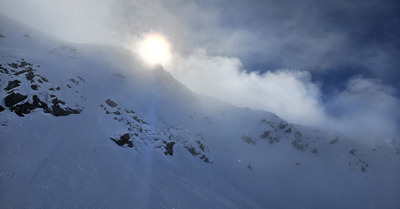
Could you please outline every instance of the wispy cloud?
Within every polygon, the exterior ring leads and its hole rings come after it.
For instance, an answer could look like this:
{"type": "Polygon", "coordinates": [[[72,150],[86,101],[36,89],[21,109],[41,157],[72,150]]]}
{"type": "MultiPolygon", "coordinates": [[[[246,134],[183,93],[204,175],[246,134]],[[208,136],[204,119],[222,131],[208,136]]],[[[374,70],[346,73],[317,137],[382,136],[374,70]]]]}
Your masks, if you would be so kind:
{"type": "Polygon", "coordinates": [[[112,30],[115,25],[115,20],[110,9],[111,1],[80,0],[70,0],[72,1],[58,0],[51,1],[47,0],[39,0],[35,1],[27,0],[5,0],[0,2],[0,13],[42,31],[55,37],[61,38],[68,41],[80,43],[91,43],[116,44],[120,43],[121,36],[120,31],[112,30]]]}
{"type": "Polygon", "coordinates": [[[327,109],[333,114],[326,119],[326,124],[333,128],[341,131],[349,136],[368,140],[375,139],[386,139],[394,138],[398,139],[399,134],[400,110],[400,100],[394,96],[394,89],[388,87],[376,80],[367,79],[360,77],[356,77],[348,82],[346,89],[338,94],[328,103],[326,105],[325,109],[327,109]]]}
{"type": "Polygon", "coordinates": [[[309,73],[302,71],[285,69],[274,72],[267,72],[263,74],[259,74],[255,72],[248,73],[242,69],[241,63],[239,59],[235,58],[212,56],[207,56],[204,50],[198,50],[189,56],[184,58],[177,58],[174,63],[166,68],[179,80],[193,91],[218,98],[223,101],[229,102],[236,105],[256,109],[268,110],[290,120],[306,124],[315,124],[322,119],[323,112],[319,105],[319,91],[317,86],[311,82],[309,73]]]}

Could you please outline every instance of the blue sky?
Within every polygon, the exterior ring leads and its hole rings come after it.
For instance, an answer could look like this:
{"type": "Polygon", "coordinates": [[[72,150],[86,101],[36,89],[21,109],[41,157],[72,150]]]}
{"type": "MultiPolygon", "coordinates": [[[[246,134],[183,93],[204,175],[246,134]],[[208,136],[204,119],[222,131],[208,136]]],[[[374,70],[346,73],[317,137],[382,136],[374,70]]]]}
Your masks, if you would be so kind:
{"type": "MultiPolygon", "coordinates": [[[[248,33],[248,39],[244,38],[237,43],[238,50],[219,50],[218,44],[214,44],[215,48],[209,46],[209,53],[217,55],[235,56],[240,58],[246,70],[252,71],[257,70],[262,72],[284,68],[292,68],[310,71],[314,81],[321,82],[324,93],[331,93],[345,84],[351,77],[359,75],[369,78],[376,78],[398,90],[400,85],[397,81],[400,77],[400,59],[400,2],[387,0],[381,1],[372,0],[350,1],[339,0],[335,1],[320,1],[316,0],[296,1],[283,1],[273,0],[259,1],[255,0],[243,1],[197,1],[200,8],[205,11],[216,11],[218,18],[215,24],[228,33],[235,34],[238,30],[248,33]]],[[[207,22],[199,27],[207,27],[207,22]]]]}

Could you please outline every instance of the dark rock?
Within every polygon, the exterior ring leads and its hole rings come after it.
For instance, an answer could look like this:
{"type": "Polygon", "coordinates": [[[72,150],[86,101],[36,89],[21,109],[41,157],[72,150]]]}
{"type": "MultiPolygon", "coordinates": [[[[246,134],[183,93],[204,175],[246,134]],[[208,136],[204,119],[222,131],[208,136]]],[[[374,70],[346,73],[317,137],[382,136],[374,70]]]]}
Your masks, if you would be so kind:
{"type": "Polygon", "coordinates": [[[64,105],[67,103],[63,102],[65,101],[59,100],[57,97],[53,99],[52,102],[54,105],[60,104],[64,105]]]}
{"type": "Polygon", "coordinates": [[[32,82],[34,77],[35,77],[34,73],[31,71],[27,74],[26,75],[26,79],[31,81],[32,82]]]}
{"type": "Polygon", "coordinates": [[[204,152],[205,151],[205,147],[204,146],[200,141],[196,141],[196,142],[199,146],[200,149],[204,152]]]}
{"type": "Polygon", "coordinates": [[[33,95],[33,106],[37,107],[38,108],[46,108],[48,107],[46,103],[40,100],[37,95],[33,95]]]}
{"type": "Polygon", "coordinates": [[[28,96],[24,95],[18,93],[14,93],[14,92],[10,94],[4,98],[5,104],[7,107],[11,107],[16,104],[26,99],[27,97],[28,96]]]}
{"type": "Polygon", "coordinates": [[[118,106],[117,105],[117,103],[116,103],[110,99],[108,99],[105,101],[109,106],[114,107],[118,106]]]}
{"type": "Polygon", "coordinates": [[[4,73],[9,74],[9,72],[7,68],[2,67],[1,63],[0,65],[0,72],[4,73]]]}
{"type": "Polygon", "coordinates": [[[60,104],[53,104],[52,107],[51,114],[53,114],[55,116],[66,116],[72,114],[78,114],[83,110],[78,109],[74,109],[67,107],[68,108],[63,108],[58,105],[60,104]]]}
{"type": "MultiPolygon", "coordinates": [[[[124,77],[124,76],[117,73],[113,74],[114,76],[122,78],[122,79],[126,79],[126,77],[124,77]]],[[[79,76],[78,75],[78,77],[79,77],[79,76]]]]}
{"type": "Polygon", "coordinates": [[[60,87],[57,87],[56,90],[60,90],[60,87]]]}
{"type": "Polygon", "coordinates": [[[21,81],[17,80],[13,80],[15,81],[9,81],[7,87],[3,89],[6,90],[7,90],[7,91],[19,86],[20,86],[21,81]]]}
{"type": "Polygon", "coordinates": [[[20,67],[24,67],[28,65],[31,66],[33,65],[29,63],[23,60],[23,62],[22,60],[19,66],[20,67]]]}
{"type": "Polygon", "coordinates": [[[289,127],[286,131],[285,129],[285,133],[291,133],[292,131],[291,127],[290,129],[289,127]]]}
{"type": "Polygon", "coordinates": [[[338,138],[336,136],[336,138],[330,141],[329,144],[330,145],[335,144],[339,142],[338,138]]]}
{"type": "Polygon", "coordinates": [[[31,72],[34,70],[30,67],[27,68],[27,69],[16,72],[14,75],[18,76],[19,75],[27,72],[31,72]]]}
{"type": "Polygon", "coordinates": [[[139,123],[142,124],[148,124],[148,123],[139,118],[135,115],[131,117],[133,118],[131,119],[133,119],[139,123]]]}
{"type": "Polygon", "coordinates": [[[250,162],[249,162],[247,167],[250,169],[254,169],[253,168],[250,162]]]}
{"type": "Polygon", "coordinates": [[[4,107],[0,105],[0,112],[4,111],[6,109],[4,107]]]}
{"type": "Polygon", "coordinates": [[[83,83],[85,83],[85,79],[81,78],[83,77],[77,76],[83,83]]]}
{"type": "Polygon", "coordinates": [[[363,165],[362,165],[360,169],[361,169],[362,172],[366,172],[366,169],[369,167],[367,163],[366,162],[362,162],[363,165]]]}
{"type": "MultiPolygon", "coordinates": [[[[44,102],[40,100],[37,96],[38,95],[34,95],[33,98],[34,103],[32,104],[36,107],[39,107],[44,109],[42,110],[46,113],[49,113],[55,116],[66,116],[72,114],[78,114],[83,111],[80,109],[73,109],[68,107],[64,108],[60,106],[60,104],[64,105],[67,104],[63,101],[56,98],[53,99],[52,102],[53,105],[50,107],[44,102]]],[[[55,98],[55,95],[50,95],[51,97],[54,96],[55,98]]]]}
{"type": "Polygon", "coordinates": [[[117,145],[122,146],[126,144],[127,144],[128,147],[132,148],[133,146],[133,145],[132,141],[129,140],[130,138],[129,134],[127,133],[125,134],[119,137],[121,138],[118,140],[111,138],[109,138],[117,144],[117,145]]]}
{"type": "Polygon", "coordinates": [[[312,151],[311,149],[311,153],[315,153],[314,154],[318,153],[318,151],[315,147],[312,151]]]}
{"type": "Polygon", "coordinates": [[[52,114],[52,109],[47,106],[47,103],[45,107],[43,107],[43,112],[52,114]]]}
{"type": "Polygon", "coordinates": [[[280,141],[279,137],[277,136],[274,137],[270,136],[268,140],[269,144],[271,144],[271,145],[280,141]]]}
{"type": "Polygon", "coordinates": [[[68,83],[67,86],[68,88],[72,88],[71,87],[68,83]]]}
{"type": "Polygon", "coordinates": [[[354,153],[356,153],[356,149],[352,149],[349,151],[349,155],[350,154],[354,156],[358,156],[354,153]]]}
{"type": "Polygon", "coordinates": [[[303,137],[302,136],[301,132],[297,131],[296,130],[294,137],[295,135],[295,139],[299,140],[303,137]]]}
{"type": "Polygon", "coordinates": [[[45,82],[48,82],[48,79],[42,76],[39,77],[45,82]]]}
{"type": "Polygon", "coordinates": [[[264,133],[260,135],[261,140],[262,139],[266,139],[270,134],[270,131],[264,131],[264,133]]]}
{"type": "Polygon", "coordinates": [[[202,152],[196,151],[197,150],[193,147],[189,146],[184,146],[184,148],[185,148],[194,156],[199,156],[200,159],[207,163],[211,163],[212,165],[212,162],[208,159],[210,158],[205,157],[207,156],[201,153],[202,152]]]}
{"type": "Polygon", "coordinates": [[[113,112],[113,114],[118,115],[122,114],[118,111],[114,111],[116,112],[113,112]]]}
{"type": "Polygon", "coordinates": [[[173,147],[175,144],[175,142],[170,142],[168,143],[164,141],[165,145],[165,150],[167,150],[163,153],[166,155],[170,155],[173,156],[173,147]]]}
{"type": "Polygon", "coordinates": [[[261,140],[262,139],[267,139],[268,137],[268,141],[270,145],[271,145],[280,141],[280,138],[276,135],[276,131],[275,129],[275,134],[273,135],[271,135],[271,131],[264,131],[263,134],[260,135],[261,140]]]}
{"type": "Polygon", "coordinates": [[[27,102],[24,103],[19,105],[16,105],[10,108],[10,110],[17,114],[18,116],[23,117],[25,116],[22,114],[28,114],[33,110],[36,108],[36,107],[31,104],[27,102]]]}
{"type": "Polygon", "coordinates": [[[129,110],[125,109],[126,113],[130,113],[135,114],[135,111],[131,110],[129,110]]]}
{"type": "Polygon", "coordinates": [[[308,144],[303,144],[299,141],[301,140],[295,140],[291,142],[292,146],[298,150],[303,151],[305,151],[308,146],[308,144]]]}
{"type": "Polygon", "coordinates": [[[195,148],[186,146],[185,148],[194,156],[198,155],[199,154],[201,153],[196,152],[195,148]]]}
{"type": "Polygon", "coordinates": [[[288,125],[289,124],[285,121],[284,121],[280,123],[278,127],[281,129],[283,129],[287,127],[288,125]]]}
{"type": "Polygon", "coordinates": [[[10,63],[12,64],[7,64],[11,67],[17,69],[18,68],[18,64],[16,63],[10,63]]]}
{"type": "Polygon", "coordinates": [[[256,142],[252,137],[243,135],[241,138],[242,140],[249,144],[251,144],[255,145],[256,143],[256,142]]]}
{"type": "Polygon", "coordinates": [[[51,91],[53,91],[56,90],[52,87],[48,89],[51,91]]]}
{"type": "Polygon", "coordinates": [[[32,90],[38,90],[38,85],[34,85],[36,84],[32,85],[31,86],[32,90]]]}
{"type": "Polygon", "coordinates": [[[127,142],[130,138],[129,134],[127,133],[125,134],[121,136],[120,135],[120,140],[124,142],[127,142]]]}

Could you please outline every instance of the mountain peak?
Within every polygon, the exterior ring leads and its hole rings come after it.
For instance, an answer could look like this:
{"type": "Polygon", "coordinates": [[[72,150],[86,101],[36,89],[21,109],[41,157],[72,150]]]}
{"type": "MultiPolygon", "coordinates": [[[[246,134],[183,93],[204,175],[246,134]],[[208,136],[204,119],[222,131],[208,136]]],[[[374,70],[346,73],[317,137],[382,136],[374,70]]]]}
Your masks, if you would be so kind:
{"type": "Polygon", "coordinates": [[[45,44],[37,41],[45,38],[38,35],[29,39],[9,23],[6,30],[1,27],[0,50],[0,148],[0,208],[63,208],[67,205],[72,208],[283,208],[395,208],[399,203],[400,145],[396,144],[380,144],[370,147],[358,143],[339,134],[290,123],[269,112],[240,108],[191,92],[159,64],[148,70],[132,63],[122,48],[111,52],[104,46],[89,49],[87,45],[74,45],[58,41],[50,41],[45,44]]]}

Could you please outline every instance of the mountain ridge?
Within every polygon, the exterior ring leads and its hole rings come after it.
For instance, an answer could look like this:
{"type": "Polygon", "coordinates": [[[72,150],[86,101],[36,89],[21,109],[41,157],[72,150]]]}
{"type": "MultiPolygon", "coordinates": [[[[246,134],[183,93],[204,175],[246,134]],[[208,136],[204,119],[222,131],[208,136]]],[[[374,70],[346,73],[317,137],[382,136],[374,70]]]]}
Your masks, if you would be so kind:
{"type": "MultiPolygon", "coordinates": [[[[398,206],[400,201],[395,198],[400,192],[400,179],[395,175],[399,172],[400,147],[394,141],[373,146],[364,145],[337,133],[329,133],[314,128],[289,123],[272,113],[236,107],[205,96],[192,93],[161,67],[147,68],[128,51],[117,47],[78,45],[55,40],[40,44],[41,37],[35,32],[25,32],[24,26],[16,26],[13,22],[0,26],[0,54],[0,85],[1,105],[4,109],[0,113],[1,150],[0,159],[0,206],[6,208],[63,208],[70,204],[72,208],[123,208],[135,206],[141,208],[309,208],[355,208],[376,207],[387,208],[398,206]]],[[[1,17],[3,23],[9,21],[1,17]]]]}

